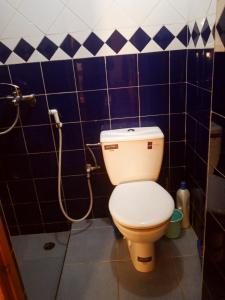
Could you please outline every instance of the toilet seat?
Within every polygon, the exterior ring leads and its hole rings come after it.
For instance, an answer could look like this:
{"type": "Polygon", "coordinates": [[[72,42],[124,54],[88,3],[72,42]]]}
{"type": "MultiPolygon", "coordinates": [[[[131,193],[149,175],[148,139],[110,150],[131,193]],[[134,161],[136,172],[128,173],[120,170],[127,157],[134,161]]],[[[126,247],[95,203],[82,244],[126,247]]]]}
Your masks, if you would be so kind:
{"type": "Polygon", "coordinates": [[[143,229],[157,226],[160,224],[165,222],[170,219],[174,209],[174,201],[170,194],[162,187],[155,182],[151,181],[138,181],[134,182],[131,182],[120,184],[114,189],[110,198],[109,203],[109,209],[112,216],[116,221],[125,226],[130,228],[139,229],[137,228],[143,229]]]}

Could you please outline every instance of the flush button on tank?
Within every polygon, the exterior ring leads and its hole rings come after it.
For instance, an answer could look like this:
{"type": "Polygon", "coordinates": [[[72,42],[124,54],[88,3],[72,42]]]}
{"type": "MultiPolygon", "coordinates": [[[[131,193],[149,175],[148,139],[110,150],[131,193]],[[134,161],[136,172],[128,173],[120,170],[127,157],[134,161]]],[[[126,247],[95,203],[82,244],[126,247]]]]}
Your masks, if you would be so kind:
{"type": "Polygon", "coordinates": [[[134,132],[136,130],[132,128],[131,128],[126,131],[130,132],[134,132]]]}

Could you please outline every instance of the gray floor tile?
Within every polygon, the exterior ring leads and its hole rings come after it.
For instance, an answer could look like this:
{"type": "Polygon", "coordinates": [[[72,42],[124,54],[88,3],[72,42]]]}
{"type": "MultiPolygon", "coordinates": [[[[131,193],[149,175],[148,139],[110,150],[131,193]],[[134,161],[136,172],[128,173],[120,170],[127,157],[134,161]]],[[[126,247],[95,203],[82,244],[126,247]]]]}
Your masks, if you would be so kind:
{"type": "MultiPolygon", "coordinates": [[[[159,299],[162,300],[183,300],[182,294],[177,275],[174,272],[174,268],[173,259],[168,258],[157,262],[156,267],[154,271],[149,273],[145,273],[137,272],[134,268],[131,262],[117,262],[117,271],[119,282],[119,299],[122,300],[159,299]]],[[[180,271],[182,274],[182,269],[180,267],[180,271]]]]}
{"type": "Polygon", "coordinates": [[[156,243],[156,254],[160,257],[164,256],[171,257],[191,256],[195,256],[198,255],[197,248],[197,237],[192,228],[188,228],[190,229],[183,230],[181,237],[177,239],[169,239],[165,237],[164,237],[157,242],[156,243]]]}
{"type": "Polygon", "coordinates": [[[96,219],[87,219],[81,222],[76,223],[72,224],[72,228],[71,226],[72,231],[75,230],[79,230],[83,229],[83,230],[99,228],[100,227],[111,227],[112,225],[112,223],[110,219],[108,218],[98,218],[96,219]]]}
{"type": "Polygon", "coordinates": [[[27,296],[29,300],[54,300],[55,297],[60,276],[63,265],[63,258],[48,258],[44,259],[40,259],[27,261],[20,265],[19,267],[22,278],[25,288],[27,296]]]}
{"type": "Polygon", "coordinates": [[[87,262],[108,261],[115,260],[117,256],[117,247],[113,229],[110,227],[100,227],[95,229],[80,230],[73,230],[71,233],[66,258],[66,263],[87,262]]]}
{"type": "MultiPolygon", "coordinates": [[[[201,300],[201,268],[200,261],[198,256],[189,256],[191,257],[174,258],[175,262],[176,270],[178,265],[182,265],[183,273],[182,277],[180,279],[180,284],[184,297],[185,300],[201,300]]],[[[178,276],[179,278],[179,273],[178,276]]]]}
{"type": "Polygon", "coordinates": [[[36,259],[42,258],[53,257],[60,257],[64,256],[67,245],[70,232],[69,231],[65,232],[51,233],[40,234],[24,235],[16,236],[12,237],[12,241],[14,252],[15,250],[16,257],[19,262],[36,259]],[[43,249],[43,245],[47,242],[54,242],[56,246],[52,249],[47,251],[43,249]]]}
{"type": "Polygon", "coordinates": [[[110,263],[77,264],[64,265],[64,271],[60,283],[58,294],[56,299],[59,300],[110,300],[118,300],[118,288],[116,276],[115,271],[115,263],[112,262],[110,263]]]}

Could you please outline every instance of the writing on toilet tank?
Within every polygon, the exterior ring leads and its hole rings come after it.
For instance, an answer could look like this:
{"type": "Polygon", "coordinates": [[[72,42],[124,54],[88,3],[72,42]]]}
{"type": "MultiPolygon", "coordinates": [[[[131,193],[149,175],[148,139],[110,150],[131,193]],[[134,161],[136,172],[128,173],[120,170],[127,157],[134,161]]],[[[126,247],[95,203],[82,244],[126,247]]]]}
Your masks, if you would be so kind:
{"type": "Polygon", "coordinates": [[[118,149],[118,144],[111,144],[109,145],[105,145],[104,148],[106,150],[113,150],[118,149]]]}
{"type": "Polygon", "coordinates": [[[152,149],[152,145],[153,147],[152,142],[148,142],[147,147],[148,149],[152,149]]]}

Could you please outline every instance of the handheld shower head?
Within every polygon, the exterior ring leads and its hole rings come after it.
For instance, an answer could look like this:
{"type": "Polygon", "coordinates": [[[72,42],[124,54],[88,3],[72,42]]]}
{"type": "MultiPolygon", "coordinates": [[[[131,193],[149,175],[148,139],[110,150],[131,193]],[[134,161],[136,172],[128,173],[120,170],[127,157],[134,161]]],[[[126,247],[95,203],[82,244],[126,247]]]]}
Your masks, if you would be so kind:
{"type": "Polygon", "coordinates": [[[60,120],[59,115],[57,109],[50,109],[49,112],[50,116],[53,116],[56,124],[56,127],[61,128],[62,128],[63,125],[61,121],[60,120]]]}

